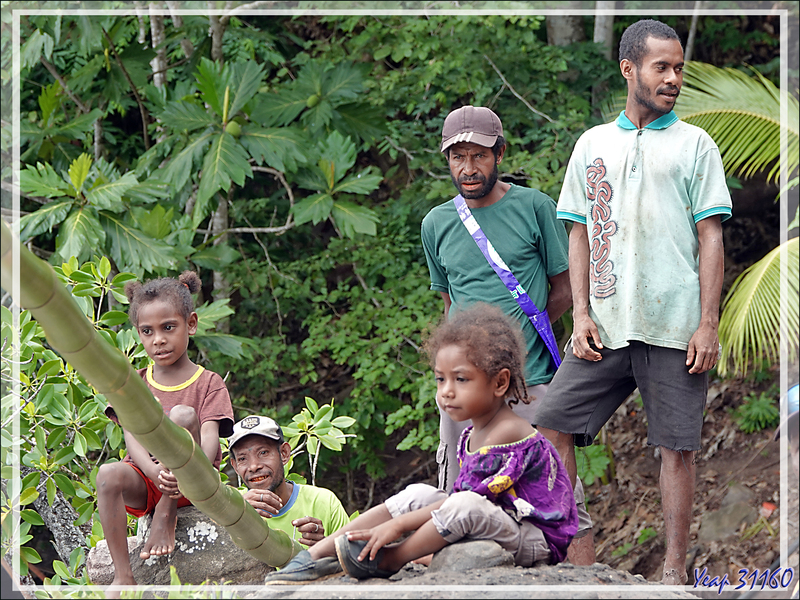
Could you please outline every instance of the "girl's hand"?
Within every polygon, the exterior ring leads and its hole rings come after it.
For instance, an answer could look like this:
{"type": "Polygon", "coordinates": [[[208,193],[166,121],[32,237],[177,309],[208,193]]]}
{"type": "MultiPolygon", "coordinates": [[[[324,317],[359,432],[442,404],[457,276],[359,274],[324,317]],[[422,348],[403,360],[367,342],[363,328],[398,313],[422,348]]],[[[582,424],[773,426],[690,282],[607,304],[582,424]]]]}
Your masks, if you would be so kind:
{"type": "Polygon", "coordinates": [[[358,557],[358,561],[363,561],[368,555],[370,560],[374,560],[379,550],[383,547],[395,541],[404,533],[403,529],[397,526],[396,519],[393,519],[371,529],[351,531],[346,533],[348,540],[369,540],[358,557]]]}
{"type": "Polygon", "coordinates": [[[177,500],[183,497],[182,493],[179,491],[177,479],[169,470],[163,469],[160,472],[158,477],[159,483],[158,487],[162,494],[166,495],[172,499],[177,500]]]}

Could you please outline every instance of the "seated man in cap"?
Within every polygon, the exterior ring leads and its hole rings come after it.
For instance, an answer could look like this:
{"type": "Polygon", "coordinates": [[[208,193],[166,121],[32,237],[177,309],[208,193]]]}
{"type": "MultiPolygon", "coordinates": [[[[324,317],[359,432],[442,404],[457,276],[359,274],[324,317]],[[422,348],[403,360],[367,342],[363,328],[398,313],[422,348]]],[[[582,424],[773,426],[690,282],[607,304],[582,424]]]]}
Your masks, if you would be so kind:
{"type": "MultiPolygon", "coordinates": [[[[273,419],[261,416],[249,416],[235,424],[229,440],[229,460],[240,479],[249,490],[243,496],[260,515],[268,519],[270,528],[283,531],[306,546],[311,546],[330,533],[349,523],[350,519],[336,495],[327,489],[309,485],[301,485],[285,479],[284,467],[290,459],[291,451],[289,443],[284,441],[282,430],[273,419]]],[[[337,561],[333,568],[340,570],[337,561]]]]}

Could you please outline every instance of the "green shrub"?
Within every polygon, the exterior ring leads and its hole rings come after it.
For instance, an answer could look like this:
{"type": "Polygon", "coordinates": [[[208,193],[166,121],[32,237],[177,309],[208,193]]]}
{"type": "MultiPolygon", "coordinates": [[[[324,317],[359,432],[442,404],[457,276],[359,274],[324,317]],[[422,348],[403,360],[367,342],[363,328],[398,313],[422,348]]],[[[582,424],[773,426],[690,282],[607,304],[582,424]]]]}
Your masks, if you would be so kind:
{"type": "Polygon", "coordinates": [[[749,434],[768,428],[776,427],[779,423],[780,415],[775,395],[775,389],[774,386],[765,392],[763,392],[757,396],[753,392],[745,397],[743,404],[733,411],[732,415],[742,431],[749,434]]]}

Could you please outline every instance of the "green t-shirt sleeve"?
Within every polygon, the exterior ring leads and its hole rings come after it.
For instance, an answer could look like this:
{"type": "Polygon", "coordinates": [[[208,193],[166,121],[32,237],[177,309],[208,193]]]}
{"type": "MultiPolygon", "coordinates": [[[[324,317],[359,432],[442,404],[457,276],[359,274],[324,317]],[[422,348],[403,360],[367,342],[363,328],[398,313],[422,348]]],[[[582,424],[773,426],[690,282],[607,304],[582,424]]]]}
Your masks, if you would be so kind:
{"type": "Polygon", "coordinates": [[[434,217],[429,213],[423,220],[421,227],[421,235],[422,243],[430,275],[431,281],[430,289],[434,291],[448,293],[449,289],[447,276],[445,270],[436,258],[436,239],[434,217]]]}

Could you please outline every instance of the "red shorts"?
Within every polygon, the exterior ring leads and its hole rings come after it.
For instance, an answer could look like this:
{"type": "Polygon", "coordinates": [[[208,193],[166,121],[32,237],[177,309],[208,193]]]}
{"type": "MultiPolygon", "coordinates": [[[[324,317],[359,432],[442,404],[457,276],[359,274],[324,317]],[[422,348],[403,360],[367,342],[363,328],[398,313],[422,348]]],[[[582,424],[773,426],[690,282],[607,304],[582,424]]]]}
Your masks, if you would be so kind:
{"type": "MultiPolygon", "coordinates": [[[[145,509],[136,509],[125,506],[127,513],[138,518],[152,512],[163,495],[151,479],[146,476],[137,466],[132,463],[125,463],[133,468],[145,482],[147,489],[147,500],[145,509]]],[[[178,508],[191,505],[191,503],[187,498],[183,497],[178,500],[177,505],[178,508]]]]}

